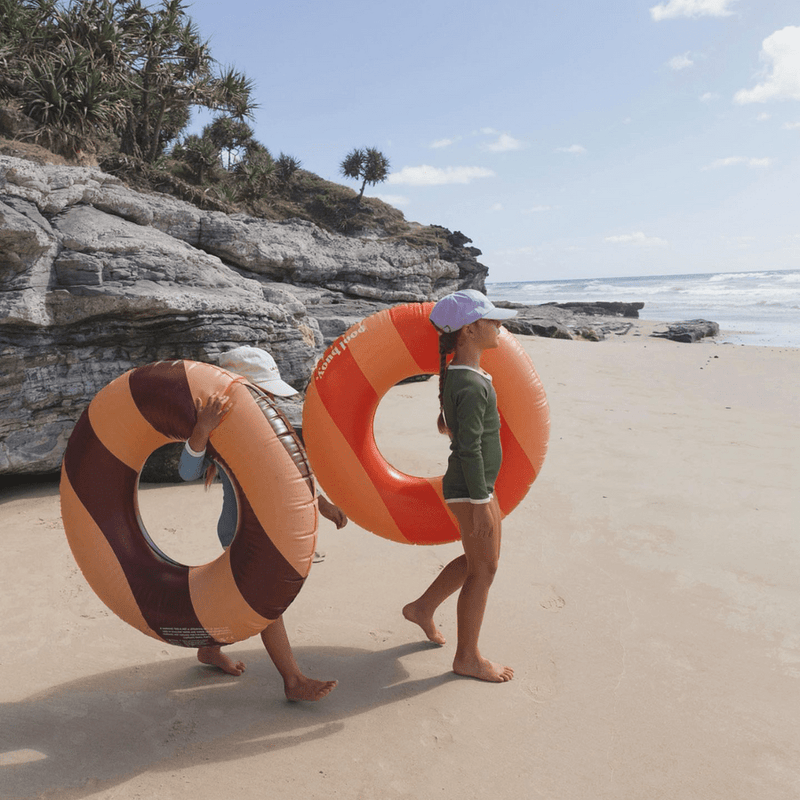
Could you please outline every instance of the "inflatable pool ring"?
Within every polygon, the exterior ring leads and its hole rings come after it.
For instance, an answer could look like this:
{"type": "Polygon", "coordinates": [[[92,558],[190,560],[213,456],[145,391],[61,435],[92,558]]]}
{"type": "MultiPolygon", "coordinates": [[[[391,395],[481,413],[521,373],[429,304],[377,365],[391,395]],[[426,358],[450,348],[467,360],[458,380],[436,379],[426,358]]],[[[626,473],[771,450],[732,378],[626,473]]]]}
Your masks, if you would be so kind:
{"type": "MultiPolygon", "coordinates": [[[[330,346],[316,366],[307,391],[303,415],[303,435],[311,467],[327,495],[358,525],[389,540],[417,544],[439,544],[459,539],[458,525],[443,498],[440,478],[413,477],[398,471],[383,458],[374,440],[373,423],[378,404],[388,390],[403,379],[422,374],[439,374],[438,335],[428,319],[433,303],[403,305],[380,312],[353,326],[330,346]]],[[[500,411],[503,463],[494,488],[502,514],[507,515],[524,497],[542,467],[548,445],[549,413],[545,393],[531,360],[511,333],[502,328],[499,347],[483,353],[482,366],[492,375],[500,411]]],[[[436,409],[431,409],[431,435],[436,437],[436,409]]]]}
{"type": "Polygon", "coordinates": [[[232,643],[259,633],[282,614],[300,590],[309,572],[316,542],[317,514],[314,483],[301,445],[289,423],[259,388],[223,369],[196,361],[159,362],[131,370],[110,383],[96,395],[73,429],[63,460],[60,487],[62,516],[71,551],[92,589],[115,614],[145,634],[172,644],[188,647],[232,643]],[[147,534],[140,517],[136,500],[139,475],[150,453],[166,443],[188,439],[196,421],[195,398],[206,399],[213,393],[228,393],[232,408],[209,437],[208,454],[226,470],[235,488],[238,502],[238,526],[232,545],[212,563],[192,567],[181,565],[160,551],[147,534]]]}

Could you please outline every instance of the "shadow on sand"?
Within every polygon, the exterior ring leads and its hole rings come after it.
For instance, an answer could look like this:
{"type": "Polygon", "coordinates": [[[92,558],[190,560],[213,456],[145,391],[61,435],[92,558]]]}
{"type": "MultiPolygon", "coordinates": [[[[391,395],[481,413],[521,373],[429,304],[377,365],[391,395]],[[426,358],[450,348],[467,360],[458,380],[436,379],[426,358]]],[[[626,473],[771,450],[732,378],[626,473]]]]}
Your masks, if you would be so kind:
{"type": "Polygon", "coordinates": [[[289,748],[343,731],[347,718],[427,692],[459,677],[451,673],[410,681],[400,659],[433,648],[428,642],[414,642],[379,651],[329,647],[298,647],[295,652],[306,673],[318,678],[338,677],[339,685],[330,696],[317,703],[289,703],[284,698],[280,678],[263,650],[236,651],[249,667],[243,676],[235,678],[197,663],[192,652],[186,658],[135,666],[72,681],[21,701],[2,705],[0,736],[0,774],[4,799],[13,800],[56,791],[60,800],[72,800],[111,788],[146,771],[183,769],[198,764],[221,763],[289,748]]]}
{"type": "Polygon", "coordinates": [[[55,497],[59,495],[59,484],[60,478],[59,473],[39,476],[0,476],[0,505],[22,499],[44,498],[55,497]]]}

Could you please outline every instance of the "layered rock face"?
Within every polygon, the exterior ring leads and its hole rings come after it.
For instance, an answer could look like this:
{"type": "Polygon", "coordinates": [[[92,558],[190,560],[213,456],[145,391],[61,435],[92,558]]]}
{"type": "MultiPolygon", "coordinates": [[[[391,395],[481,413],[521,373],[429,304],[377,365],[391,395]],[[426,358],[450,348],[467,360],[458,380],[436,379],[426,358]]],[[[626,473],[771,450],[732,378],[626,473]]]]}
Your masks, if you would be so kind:
{"type": "Polygon", "coordinates": [[[461,234],[448,234],[446,248],[416,247],[386,239],[338,236],[305,221],[270,222],[250,217],[203,210],[169,196],[136,192],[98,169],[40,165],[0,155],[0,475],[57,471],[68,437],[78,417],[98,390],[128,369],[157,360],[183,358],[214,362],[221,351],[245,343],[263,347],[273,354],[285,380],[302,390],[324,345],[347,326],[347,317],[331,320],[330,308],[344,298],[370,312],[376,304],[431,300],[462,287],[483,288],[486,271],[461,234]],[[325,307],[325,333],[321,330],[314,311],[325,307]]]}

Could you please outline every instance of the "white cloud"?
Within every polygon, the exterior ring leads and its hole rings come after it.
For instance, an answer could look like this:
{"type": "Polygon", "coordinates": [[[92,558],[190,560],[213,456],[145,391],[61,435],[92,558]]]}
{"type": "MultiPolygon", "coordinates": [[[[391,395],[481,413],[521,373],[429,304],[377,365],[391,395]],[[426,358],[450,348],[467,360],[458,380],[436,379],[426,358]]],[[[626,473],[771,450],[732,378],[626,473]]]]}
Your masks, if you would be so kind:
{"type": "Polygon", "coordinates": [[[490,207],[489,211],[492,212],[499,212],[503,211],[503,205],[500,203],[495,203],[490,207]]]}
{"type": "Polygon", "coordinates": [[[560,152],[572,154],[579,155],[587,153],[586,148],[578,144],[576,144],[566,147],[560,147],[556,148],[555,152],[560,152]]]}
{"type": "Polygon", "coordinates": [[[686,17],[716,16],[715,17],[727,16],[731,14],[730,7],[737,0],[667,0],[669,1],[650,8],[651,17],[656,21],[686,17]]]}
{"type": "Polygon", "coordinates": [[[742,89],[735,94],[734,101],[740,104],[790,99],[800,100],[800,27],[788,26],[775,32],[763,40],[760,59],[771,66],[771,72],[767,74],[765,80],[751,89],[742,89]]]}
{"type": "Polygon", "coordinates": [[[761,113],[756,116],[756,121],[760,122],[769,120],[772,116],[768,113],[764,112],[761,113]]]}
{"type": "Polygon", "coordinates": [[[408,197],[400,195],[386,194],[380,193],[382,194],[375,194],[369,195],[377,198],[390,205],[395,207],[408,205],[411,201],[408,197]]]}
{"type": "Polygon", "coordinates": [[[464,166],[440,168],[427,165],[422,165],[414,167],[405,167],[398,172],[391,173],[387,179],[387,183],[401,185],[427,186],[456,184],[467,184],[476,179],[480,178],[495,177],[494,171],[480,167],[464,166]]]}
{"type": "Polygon", "coordinates": [[[769,158],[750,158],[739,156],[718,159],[703,168],[705,170],[721,168],[733,166],[745,165],[749,167],[769,167],[773,161],[769,158]]]}
{"type": "Polygon", "coordinates": [[[694,63],[687,53],[681,55],[675,56],[667,62],[669,68],[675,71],[679,71],[687,68],[693,66],[694,63]]]}
{"type": "Polygon", "coordinates": [[[667,241],[658,237],[647,237],[644,232],[633,232],[635,233],[610,236],[605,238],[604,241],[609,243],[616,244],[644,246],[654,246],[661,247],[667,245],[667,241]]]}
{"type": "Polygon", "coordinates": [[[782,129],[791,130],[796,129],[800,129],[800,122],[787,122],[782,125],[782,129]]]}
{"type": "Polygon", "coordinates": [[[707,92],[701,95],[699,99],[703,102],[711,102],[715,100],[719,99],[720,95],[716,93],[712,92],[707,92]]]}
{"type": "MultiPolygon", "coordinates": [[[[524,143],[521,141],[504,133],[499,135],[497,140],[483,146],[488,150],[492,152],[505,152],[519,150],[524,147],[524,143]]],[[[483,132],[489,132],[487,130],[483,132]]]]}
{"type": "Polygon", "coordinates": [[[445,138],[434,141],[429,146],[434,149],[449,147],[455,143],[456,139],[451,139],[445,138]]]}

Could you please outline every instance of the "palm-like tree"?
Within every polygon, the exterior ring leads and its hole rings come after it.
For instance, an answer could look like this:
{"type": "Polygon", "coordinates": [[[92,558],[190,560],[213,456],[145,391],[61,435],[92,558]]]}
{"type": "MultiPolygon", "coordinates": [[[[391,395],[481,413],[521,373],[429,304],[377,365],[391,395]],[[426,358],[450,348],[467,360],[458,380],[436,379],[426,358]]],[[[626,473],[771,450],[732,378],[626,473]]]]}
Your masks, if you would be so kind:
{"type": "Polygon", "coordinates": [[[136,0],[130,4],[126,25],[131,34],[133,69],[128,85],[129,108],[122,143],[122,151],[153,162],[166,144],[162,134],[162,126],[169,113],[177,108],[191,106],[201,93],[203,85],[209,81],[212,61],[207,43],[201,40],[192,22],[185,19],[184,7],[180,0],[164,0],[162,8],[152,11],[136,0]]]}
{"type": "Polygon", "coordinates": [[[203,136],[208,136],[218,150],[220,151],[224,168],[229,170],[240,161],[247,145],[253,139],[254,133],[253,129],[245,122],[226,115],[217,116],[203,131],[203,136]]]}
{"type": "Polygon", "coordinates": [[[256,200],[263,197],[272,186],[276,170],[276,164],[268,148],[253,138],[247,143],[244,156],[234,167],[234,173],[240,180],[241,191],[247,199],[256,200]]]}
{"type": "Polygon", "coordinates": [[[0,97],[7,99],[18,97],[24,87],[23,76],[29,59],[41,49],[42,36],[51,22],[56,0],[0,0],[0,97]]]}
{"type": "Polygon", "coordinates": [[[187,137],[173,149],[173,155],[181,161],[188,165],[193,174],[194,178],[198,183],[202,184],[220,167],[220,151],[208,137],[192,134],[187,137]]]}
{"type": "Polygon", "coordinates": [[[227,67],[213,80],[212,91],[208,94],[209,108],[223,109],[232,117],[237,120],[252,119],[254,110],[259,106],[253,102],[252,97],[255,86],[254,82],[243,74],[231,67],[227,67]]]}
{"type": "Polygon", "coordinates": [[[73,2],[65,8],[56,7],[53,2],[53,20],[55,24],[52,34],[61,42],[67,41],[75,47],[85,50],[91,55],[93,62],[107,69],[109,80],[118,78],[115,74],[129,67],[128,45],[130,37],[123,28],[118,3],[110,0],[84,0],[84,2],[73,2]]]}
{"type": "Polygon", "coordinates": [[[153,162],[189,123],[191,107],[197,105],[223,111],[240,121],[253,116],[253,82],[232,67],[217,71],[207,42],[202,39],[180,0],[161,0],[161,6],[149,7],[141,0],[31,0],[0,0],[0,97],[22,99],[26,111],[47,130],[67,139],[116,132],[122,152],[153,162]]]}
{"type": "Polygon", "coordinates": [[[289,182],[302,165],[302,163],[299,159],[281,152],[278,158],[275,162],[275,172],[279,180],[285,183],[289,182]]]}
{"type": "Polygon", "coordinates": [[[350,152],[340,164],[340,171],[346,177],[357,179],[363,179],[357,202],[361,202],[367,184],[373,185],[383,181],[388,177],[390,166],[389,159],[376,148],[356,148],[350,152]]]}
{"type": "Polygon", "coordinates": [[[238,119],[250,118],[256,107],[252,100],[253,83],[240,73],[230,68],[215,76],[212,71],[215,62],[210,53],[208,42],[201,39],[194,23],[186,17],[182,0],[164,0],[164,6],[157,12],[142,11],[139,43],[140,51],[131,107],[127,141],[123,140],[123,148],[152,162],[162,152],[169,141],[165,136],[164,123],[170,113],[196,105],[223,110],[238,119]]]}
{"type": "Polygon", "coordinates": [[[79,148],[83,139],[114,128],[123,118],[124,102],[118,87],[109,76],[111,62],[119,59],[122,50],[118,45],[118,34],[111,19],[111,7],[107,0],[97,0],[79,7],[73,5],[64,10],[48,0],[20,4],[14,13],[9,14],[9,2],[1,0],[0,16],[5,16],[10,25],[4,29],[6,52],[10,55],[6,82],[7,94],[20,100],[25,113],[40,125],[37,135],[53,142],[79,148]]]}
{"type": "Polygon", "coordinates": [[[124,103],[115,87],[107,82],[101,69],[86,50],[74,47],[68,40],[58,50],[47,57],[38,56],[30,60],[24,76],[24,87],[21,94],[24,112],[39,123],[43,129],[62,138],[79,140],[94,131],[111,129],[123,119],[124,103]]]}

